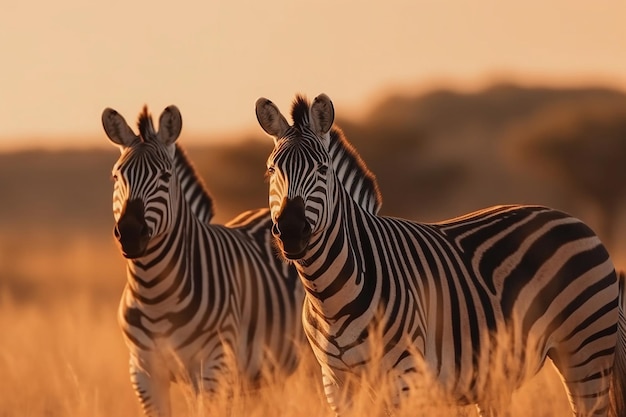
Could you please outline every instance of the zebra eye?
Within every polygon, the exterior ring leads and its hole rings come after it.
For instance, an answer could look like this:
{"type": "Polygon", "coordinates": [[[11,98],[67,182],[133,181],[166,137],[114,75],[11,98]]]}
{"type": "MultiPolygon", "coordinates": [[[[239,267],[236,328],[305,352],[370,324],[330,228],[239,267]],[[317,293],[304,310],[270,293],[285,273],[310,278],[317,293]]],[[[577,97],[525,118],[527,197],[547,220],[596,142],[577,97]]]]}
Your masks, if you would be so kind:
{"type": "Polygon", "coordinates": [[[117,174],[111,174],[111,181],[116,182],[117,182],[118,178],[117,174]]]}
{"type": "Polygon", "coordinates": [[[274,174],[275,172],[275,168],[273,166],[269,166],[267,169],[267,175],[270,176],[274,174]]]}

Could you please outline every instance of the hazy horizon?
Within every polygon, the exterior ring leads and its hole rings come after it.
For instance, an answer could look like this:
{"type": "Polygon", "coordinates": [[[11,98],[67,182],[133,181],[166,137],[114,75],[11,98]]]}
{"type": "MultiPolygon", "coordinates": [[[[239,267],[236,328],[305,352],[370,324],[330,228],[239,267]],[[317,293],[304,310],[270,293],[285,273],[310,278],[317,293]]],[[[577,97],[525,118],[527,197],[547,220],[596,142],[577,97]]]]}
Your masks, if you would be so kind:
{"type": "Polygon", "coordinates": [[[473,89],[501,80],[533,85],[575,86],[590,85],[626,89],[626,56],[621,49],[626,42],[626,3],[616,0],[594,3],[568,1],[509,3],[484,0],[468,3],[393,0],[372,4],[350,1],[319,0],[315,3],[284,2],[279,0],[208,3],[197,0],[183,0],[174,6],[164,1],[87,3],[76,0],[63,0],[53,3],[39,3],[35,14],[30,3],[16,2],[6,5],[0,18],[0,36],[8,41],[2,47],[4,58],[0,81],[0,150],[37,146],[103,147],[100,114],[105,107],[113,107],[132,121],[145,102],[155,114],[171,103],[182,109],[186,135],[234,136],[257,129],[253,103],[262,95],[286,109],[297,91],[313,96],[325,91],[345,118],[359,117],[388,92],[416,92],[441,87],[473,89]]]}
{"type": "MultiPolygon", "coordinates": [[[[524,81],[510,77],[493,77],[481,82],[471,83],[451,82],[411,88],[409,84],[406,89],[399,88],[380,91],[372,96],[367,106],[349,108],[341,107],[338,118],[358,123],[364,122],[368,114],[383,100],[395,95],[419,97],[433,92],[445,90],[461,94],[477,94],[490,88],[502,85],[512,85],[522,88],[576,89],[581,88],[605,88],[626,93],[626,89],[596,80],[571,82],[565,80],[553,81],[524,81]]],[[[114,148],[100,127],[99,115],[94,122],[97,128],[91,132],[83,134],[78,133],[49,135],[19,135],[12,137],[0,137],[0,153],[46,150],[87,150],[92,149],[105,150],[114,148]]],[[[181,143],[187,147],[232,143],[236,145],[253,138],[262,138],[266,136],[259,128],[253,110],[249,123],[220,130],[216,128],[206,127],[202,130],[191,131],[188,124],[197,125],[186,120],[184,109],[181,109],[183,116],[183,131],[181,135],[181,143]]],[[[132,128],[136,130],[135,121],[141,109],[141,105],[135,113],[123,114],[132,128]]],[[[149,107],[156,123],[162,109],[149,107]]],[[[287,111],[289,107],[290,101],[281,106],[287,111]]]]}

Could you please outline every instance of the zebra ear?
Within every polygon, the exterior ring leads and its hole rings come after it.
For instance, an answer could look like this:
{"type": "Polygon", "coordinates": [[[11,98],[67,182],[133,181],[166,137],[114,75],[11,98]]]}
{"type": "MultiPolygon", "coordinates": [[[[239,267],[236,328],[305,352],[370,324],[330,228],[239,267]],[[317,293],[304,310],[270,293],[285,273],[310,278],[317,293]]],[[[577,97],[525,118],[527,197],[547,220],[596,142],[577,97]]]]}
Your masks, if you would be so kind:
{"type": "Polygon", "coordinates": [[[322,136],[326,136],[332,127],[334,120],[334,109],[331,99],[325,94],[319,94],[314,100],[310,109],[310,114],[311,126],[316,134],[322,136]]]}
{"type": "Polygon", "coordinates": [[[159,119],[159,130],[157,134],[158,139],[165,145],[168,146],[174,143],[180,135],[182,128],[182,117],[178,108],[174,105],[170,105],[163,111],[159,119]]]}
{"type": "Polygon", "coordinates": [[[102,123],[106,134],[111,141],[123,148],[130,146],[133,142],[137,140],[138,136],[134,133],[125,120],[118,112],[110,108],[106,108],[103,112],[102,117],[102,123]]]}
{"type": "Polygon", "coordinates": [[[260,125],[267,134],[274,137],[275,142],[282,137],[289,127],[289,123],[280,112],[277,106],[271,101],[265,98],[259,98],[256,102],[255,106],[256,116],[260,125]]]}

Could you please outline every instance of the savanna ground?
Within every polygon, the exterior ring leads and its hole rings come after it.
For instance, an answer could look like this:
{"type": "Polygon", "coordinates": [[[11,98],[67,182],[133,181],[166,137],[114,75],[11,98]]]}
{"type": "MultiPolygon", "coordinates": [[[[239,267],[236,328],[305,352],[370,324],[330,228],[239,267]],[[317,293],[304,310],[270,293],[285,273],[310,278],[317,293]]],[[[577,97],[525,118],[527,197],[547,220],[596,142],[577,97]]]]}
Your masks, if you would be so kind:
{"type": "MultiPolygon", "coordinates": [[[[142,416],[142,412],[129,382],[126,350],[116,320],[117,303],[124,284],[123,263],[112,240],[97,244],[87,238],[73,237],[55,245],[54,236],[40,237],[24,237],[25,241],[0,241],[3,256],[4,276],[13,276],[16,280],[4,280],[0,289],[0,416],[62,417],[142,416]]],[[[237,391],[232,399],[194,399],[189,390],[175,386],[172,391],[176,415],[193,417],[210,416],[333,416],[326,404],[315,363],[306,360],[295,374],[283,381],[250,395],[237,391]]],[[[513,416],[552,416],[569,414],[568,403],[560,382],[550,364],[515,394],[512,406],[513,416]]],[[[398,416],[476,416],[474,407],[457,408],[435,403],[424,397],[416,397],[409,400],[398,416]]],[[[353,416],[374,415],[383,408],[364,393],[357,402],[353,416]]],[[[498,370],[494,368],[493,380],[497,382],[498,370]]]]}

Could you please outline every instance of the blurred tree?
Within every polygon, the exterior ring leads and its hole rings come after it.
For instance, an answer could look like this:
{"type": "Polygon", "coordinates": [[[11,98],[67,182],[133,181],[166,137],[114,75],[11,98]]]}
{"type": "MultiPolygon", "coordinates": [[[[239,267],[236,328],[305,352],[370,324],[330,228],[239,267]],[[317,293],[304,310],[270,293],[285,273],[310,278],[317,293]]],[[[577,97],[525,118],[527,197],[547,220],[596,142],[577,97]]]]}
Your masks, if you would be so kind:
{"type": "MultiPolygon", "coordinates": [[[[502,83],[474,92],[462,92],[445,89],[439,89],[421,94],[404,91],[385,97],[373,107],[360,122],[337,121],[378,178],[384,198],[383,213],[405,217],[436,220],[493,204],[533,200],[540,192],[526,192],[509,172],[508,161],[501,159],[502,136],[514,125],[543,113],[547,108],[591,100],[625,100],[624,94],[615,90],[594,87],[565,89],[545,87],[526,87],[502,83]]],[[[529,182],[526,175],[522,174],[522,182],[529,182]]]]}
{"type": "MultiPolygon", "coordinates": [[[[459,92],[443,89],[423,93],[403,91],[382,97],[361,120],[342,120],[343,110],[337,108],[337,123],[378,178],[384,199],[382,214],[431,221],[436,221],[488,205],[512,202],[541,202],[577,212],[571,205],[574,192],[599,206],[605,213],[619,210],[624,189],[624,135],[620,136],[618,108],[626,111],[626,96],[622,91],[598,88],[535,88],[501,84],[473,92],[459,92]],[[514,172],[509,158],[503,158],[502,148],[513,145],[507,138],[514,125],[520,126],[527,158],[521,170],[514,172]],[[536,169],[536,161],[543,161],[543,166],[559,173],[560,183],[533,179],[531,173],[540,170],[546,179],[546,170],[536,169]],[[555,184],[565,184],[573,191],[564,199],[561,187],[555,184]],[[529,144],[529,136],[537,136],[538,143],[529,144]],[[594,112],[584,103],[596,103],[594,112]],[[542,143],[548,136],[551,143],[542,143]]],[[[0,234],[13,230],[22,233],[28,229],[64,235],[71,233],[88,233],[110,241],[112,223],[110,169],[120,153],[111,147],[101,150],[28,151],[0,154],[0,189],[4,204],[0,204],[0,234]]],[[[206,145],[194,145],[187,139],[181,141],[215,199],[217,222],[224,222],[246,209],[267,206],[267,185],[264,181],[265,162],[272,148],[272,141],[259,129],[248,137],[217,143],[201,138],[206,145]]],[[[602,231],[611,229],[617,213],[603,215],[609,223],[602,231]]]]}
{"type": "Polygon", "coordinates": [[[262,141],[255,138],[247,138],[234,144],[217,144],[203,148],[189,147],[188,152],[193,161],[196,168],[205,180],[208,189],[214,200],[216,207],[215,221],[219,223],[228,221],[234,216],[246,210],[267,207],[267,185],[264,180],[265,166],[267,158],[272,149],[272,140],[261,137],[262,141]]]}
{"type": "Polygon", "coordinates": [[[544,174],[555,174],[559,181],[577,194],[593,203],[599,211],[601,223],[598,232],[610,245],[615,243],[617,226],[619,221],[620,210],[626,199],[626,103],[622,100],[598,100],[559,106],[539,115],[531,122],[523,136],[521,152],[522,156],[534,166],[538,166],[544,174]]]}
{"type": "Polygon", "coordinates": [[[357,124],[344,120],[337,121],[337,125],[341,127],[349,141],[353,144],[370,169],[377,177],[383,196],[382,214],[412,218],[416,219],[426,206],[440,206],[453,192],[453,188],[462,184],[466,166],[453,158],[446,159],[433,155],[432,145],[435,139],[433,135],[425,133],[421,123],[416,123],[417,118],[408,113],[403,119],[397,116],[390,120],[374,120],[364,124],[357,124]]]}

